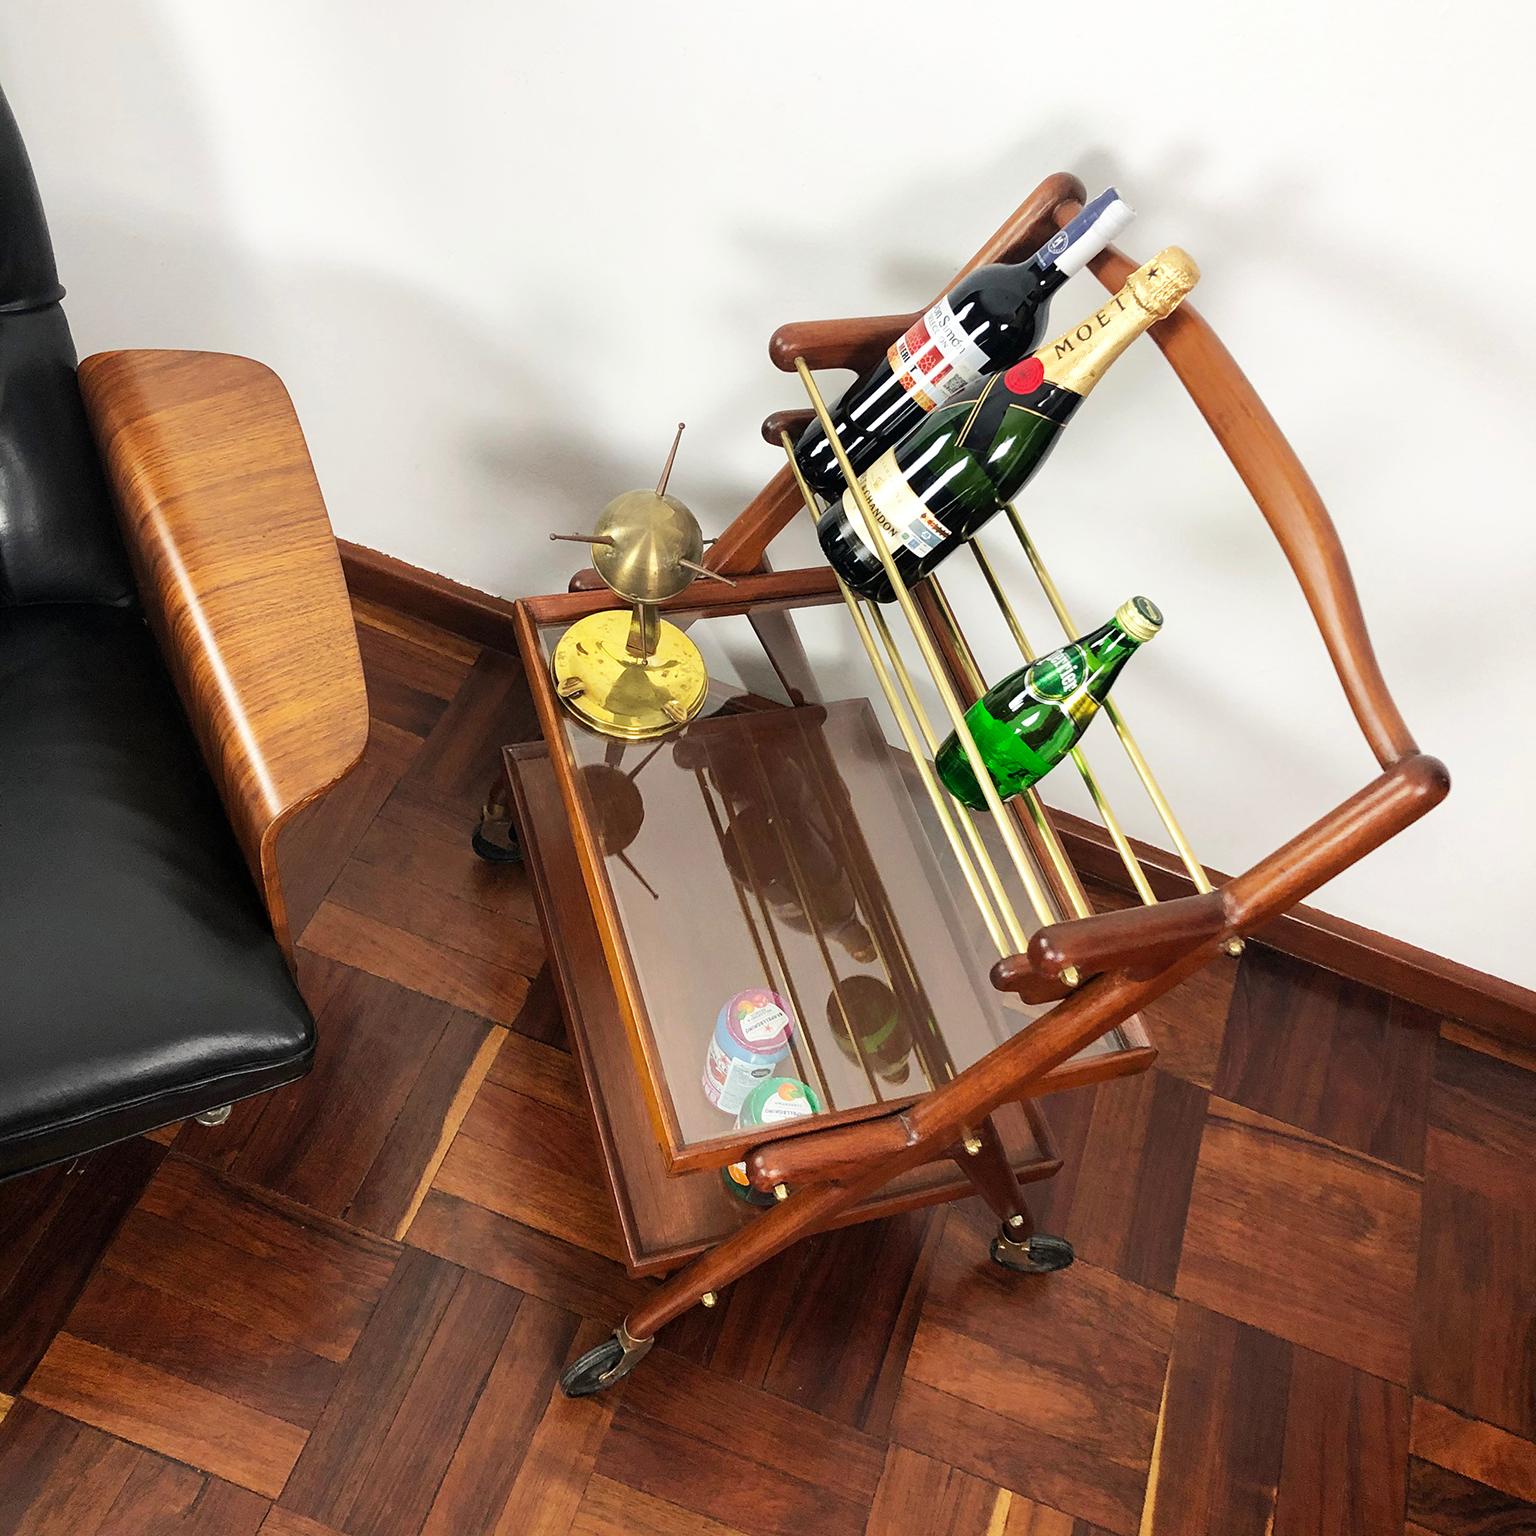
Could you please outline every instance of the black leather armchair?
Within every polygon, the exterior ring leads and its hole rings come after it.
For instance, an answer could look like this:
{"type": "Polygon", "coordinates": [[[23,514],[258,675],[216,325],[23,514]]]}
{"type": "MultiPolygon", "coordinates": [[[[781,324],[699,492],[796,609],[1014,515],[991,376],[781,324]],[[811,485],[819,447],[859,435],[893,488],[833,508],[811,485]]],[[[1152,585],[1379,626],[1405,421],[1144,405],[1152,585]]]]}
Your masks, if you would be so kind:
{"type": "Polygon", "coordinates": [[[275,375],[249,360],[202,353],[111,353],[76,368],[48,233],[24,146],[0,95],[0,1177],[22,1172],[288,1082],[310,1066],[314,1026],[296,987],[273,850],[282,821],[354,765],[366,740],[368,708],[337,550],[292,407],[275,375]]]}

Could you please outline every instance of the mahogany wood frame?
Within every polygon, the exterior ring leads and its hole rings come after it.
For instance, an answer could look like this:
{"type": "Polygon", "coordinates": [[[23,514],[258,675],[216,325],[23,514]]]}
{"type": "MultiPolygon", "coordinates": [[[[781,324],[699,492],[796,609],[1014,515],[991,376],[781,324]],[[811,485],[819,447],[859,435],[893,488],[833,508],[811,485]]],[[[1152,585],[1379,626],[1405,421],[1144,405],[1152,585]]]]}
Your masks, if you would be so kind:
{"type": "Polygon", "coordinates": [[[145,613],[290,966],[294,954],[275,860],[276,834],[297,809],[339,780],[361,758],[368,732],[367,698],[350,601],[335,541],[299,422],[281,380],[266,366],[241,356],[187,351],[121,351],[88,357],[78,371],[86,409],[109,479],[145,613]]]}
{"type": "MultiPolygon", "coordinates": [[[[794,1193],[654,1291],[625,1322],[619,1339],[646,1340],[709,1291],[731,1282],[802,1237],[823,1228],[901,1171],[947,1156],[964,1168],[976,1159],[957,1149],[981,1146],[971,1183],[1007,1218],[1011,1203],[1028,1229],[1021,1195],[1009,1192],[994,1163],[990,1114],[1038,1090],[1042,1076],[1221,953],[1226,940],[1257,930],[1438,804],[1450,787],[1442,763],[1419,751],[1380,673],[1338,533],[1300,461],[1229,353],[1195,310],[1186,305],[1153,329],[1154,338],[1246,484],[1294,570],[1359,726],[1382,771],[1359,791],[1260,862],[1207,895],[1050,925],[1036,933],[1027,953],[999,960],[991,975],[996,987],[1025,993],[1049,966],[1069,960],[1092,979],[981,1060],[905,1109],[762,1144],[746,1157],[749,1178],[763,1192],[795,1186],[794,1193]]],[[[863,367],[891,344],[914,315],[787,324],[771,339],[770,356],[786,372],[802,357],[811,367],[863,367]]],[[[761,569],[769,543],[801,509],[786,467],[730,525],[709,554],[712,567],[733,575],[761,569]]],[[[1079,210],[1084,193],[1077,178],[1058,174],[1043,182],[965,267],[1021,257],[1079,210]]],[[[570,596],[519,605],[525,659],[532,674],[543,665],[533,635],[534,621],[577,614],[570,596]]],[[[1092,263],[1096,274],[1112,291],[1134,264],[1112,248],[1092,263]]],[[[810,598],[807,572],[772,576],[778,585],[810,598]]],[[[738,605],[757,596],[758,578],[748,578],[729,593],[738,605]]],[[[563,762],[558,722],[543,720],[553,753],[563,762]]],[[[602,594],[580,594],[577,602],[603,606],[602,594]]]]}

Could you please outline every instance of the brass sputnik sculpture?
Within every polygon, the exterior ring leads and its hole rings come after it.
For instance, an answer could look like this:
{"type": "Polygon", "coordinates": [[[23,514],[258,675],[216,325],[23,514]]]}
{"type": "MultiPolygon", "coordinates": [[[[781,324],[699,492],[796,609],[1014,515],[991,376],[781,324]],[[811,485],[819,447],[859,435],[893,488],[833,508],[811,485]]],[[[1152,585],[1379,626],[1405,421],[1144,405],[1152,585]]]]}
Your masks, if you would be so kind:
{"type": "Polygon", "coordinates": [[[684,591],[697,576],[729,582],[700,563],[705,543],[697,520],[684,503],[666,491],[684,424],[680,422],[656,490],[631,490],[618,495],[603,510],[592,533],[550,535],[551,539],[589,543],[595,570],[612,591],[634,606],[629,613],[611,609],[576,621],[557,642],[551,664],[556,692],[570,711],[596,731],[622,739],[639,740],[663,735],[692,719],[702,709],[708,692],[708,675],[699,648],[680,629],[661,618],[655,605],[684,591]]]}

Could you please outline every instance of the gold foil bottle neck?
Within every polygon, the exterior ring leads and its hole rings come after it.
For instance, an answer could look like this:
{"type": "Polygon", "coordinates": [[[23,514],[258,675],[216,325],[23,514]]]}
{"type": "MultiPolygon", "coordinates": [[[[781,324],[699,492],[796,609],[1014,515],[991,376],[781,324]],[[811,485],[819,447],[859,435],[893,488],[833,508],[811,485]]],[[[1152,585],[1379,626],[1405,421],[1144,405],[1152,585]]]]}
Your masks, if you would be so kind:
{"type": "Polygon", "coordinates": [[[1150,261],[1131,274],[1123,288],[1137,303],[1155,319],[1162,319],[1173,311],[1198,282],[1201,273],[1193,258],[1179,246],[1166,248],[1150,261]]]}
{"type": "Polygon", "coordinates": [[[1090,392],[1111,364],[1137,336],[1173,311],[1198,281],[1200,271],[1192,258],[1179,247],[1169,247],[1131,274],[1124,285],[1084,320],[1036,351],[1046,379],[1081,396],[1090,392]]]}

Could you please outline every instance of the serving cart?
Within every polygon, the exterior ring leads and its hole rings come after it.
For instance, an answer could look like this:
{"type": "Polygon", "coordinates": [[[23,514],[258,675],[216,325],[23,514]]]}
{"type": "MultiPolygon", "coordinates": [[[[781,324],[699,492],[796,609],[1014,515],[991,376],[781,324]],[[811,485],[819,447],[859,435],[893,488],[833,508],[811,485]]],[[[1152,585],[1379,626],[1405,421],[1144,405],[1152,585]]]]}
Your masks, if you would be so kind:
{"type": "MultiPolygon", "coordinates": [[[[561,1383],[572,1396],[596,1392],[631,1371],[664,1325],[805,1236],[977,1192],[1000,1218],[991,1258],[1025,1274],[1064,1269],[1073,1256],[1065,1240],[1034,1231],[1024,1187],[1060,1168],[1036,1100],[1061,1088],[1145,1070],[1156,1056],[1137,1010],[1205,965],[1228,962],[1249,935],[1431,809],[1449,790],[1445,767],[1418,749],[1383,681],[1334,524],[1294,452],[1213,330],[1186,303],[1151,333],[1243,480],[1290,562],[1380,774],[1252,868],[1213,888],[1118,707],[1093,752],[1118,739],[1188,873],[1196,894],[1159,901],[1086,756],[1073,758],[1104,828],[1142,905],[1095,913],[1050,813],[1033,792],[973,817],[935,783],[930,758],[939,738],[963,727],[962,712],[987,686],[938,574],[908,590],[885,557],[899,601],[886,608],[852,598],[829,567],[774,571],[765,559],[776,534],[817,507],[787,451],[811,413],[783,412],[763,425],[787,463],[713,544],[705,563],[733,583],[699,582],[660,606],[706,658],[711,690],[698,718],[653,740],[625,741],[591,731],[564,704],[551,662],[574,621],[623,605],[587,572],[566,592],[517,602],[518,638],[544,739],[505,751],[508,782],[571,1039],[586,1084],[630,1272],[668,1276],[561,1383]],[[721,1001],[754,986],[784,998],[796,1024],[781,1072],[811,1087],[820,1114],[742,1129],[703,1090],[704,1061],[721,1001]],[[855,656],[861,677],[812,665],[810,654],[855,656]],[[748,1204],[720,1176],[733,1163],[763,1204],[748,1204]]],[[[831,433],[814,369],[868,367],[918,314],[786,324],[769,346],[831,433]]],[[[979,264],[1023,259],[1080,209],[1085,190],[1073,175],[1045,179],[944,290],[979,264]]],[[[995,537],[1018,540],[1066,635],[1078,632],[1020,514],[1012,507],[968,550],[1023,656],[1034,654],[987,545],[995,537]]],[[[1112,248],[1091,264],[1106,288],[1118,288],[1134,264],[1112,248]]]]}

